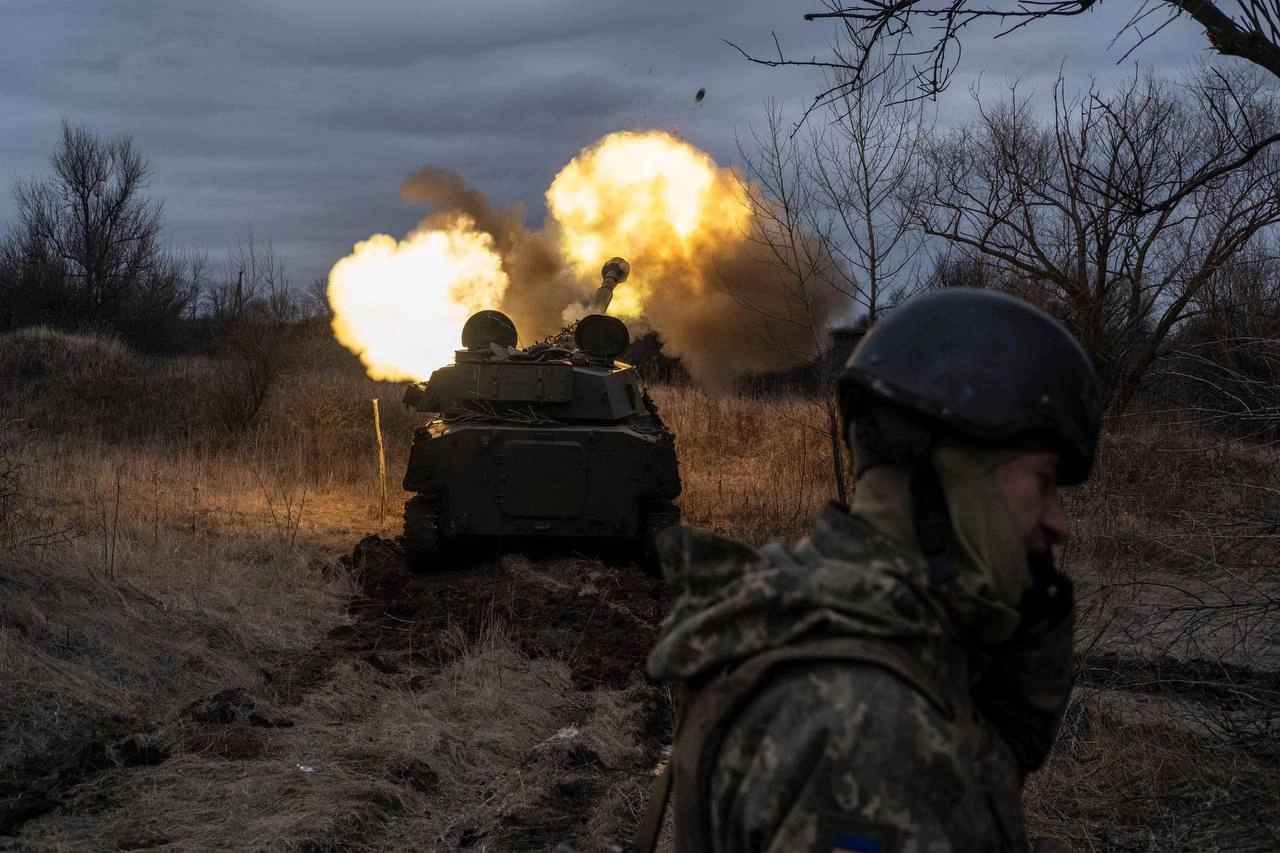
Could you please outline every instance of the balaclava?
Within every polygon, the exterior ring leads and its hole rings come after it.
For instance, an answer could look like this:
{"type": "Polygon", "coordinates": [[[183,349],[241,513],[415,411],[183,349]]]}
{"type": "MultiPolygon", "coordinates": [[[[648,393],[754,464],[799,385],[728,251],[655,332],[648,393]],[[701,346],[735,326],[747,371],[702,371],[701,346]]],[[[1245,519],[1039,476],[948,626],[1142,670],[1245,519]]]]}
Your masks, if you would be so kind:
{"type": "MultiPolygon", "coordinates": [[[[1019,450],[966,446],[943,446],[932,449],[931,459],[945,494],[954,537],[956,578],[935,588],[958,625],[973,632],[981,643],[991,645],[1007,640],[1022,620],[1017,606],[1032,582],[1026,547],[1006,499],[994,479],[994,470],[1019,455],[1019,450]]],[[[912,514],[909,466],[897,464],[878,464],[863,470],[857,482],[853,512],[892,540],[908,548],[918,548],[912,514]]]]}

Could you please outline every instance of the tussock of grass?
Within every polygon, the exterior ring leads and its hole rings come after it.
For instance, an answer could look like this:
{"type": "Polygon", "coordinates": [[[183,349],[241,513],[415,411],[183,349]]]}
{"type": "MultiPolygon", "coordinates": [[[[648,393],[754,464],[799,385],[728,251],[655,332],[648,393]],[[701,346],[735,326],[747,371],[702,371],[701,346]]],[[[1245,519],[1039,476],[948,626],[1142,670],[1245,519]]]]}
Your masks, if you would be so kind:
{"type": "Polygon", "coordinates": [[[1104,701],[1102,696],[1086,691],[1071,706],[1054,752],[1045,768],[1031,777],[1025,797],[1032,834],[1060,840],[1071,850],[1158,850],[1163,851],[1270,850],[1280,841],[1280,816],[1276,812],[1280,775],[1274,756],[1257,756],[1241,750],[1223,749],[1223,744],[1204,733],[1166,725],[1162,714],[1144,714],[1132,696],[1104,701]]]}
{"type": "Polygon", "coordinates": [[[92,566],[98,555],[78,550],[72,545],[28,555],[0,552],[0,686],[6,698],[0,707],[0,803],[7,812],[38,789],[59,797],[86,774],[136,762],[139,750],[152,749],[152,735],[197,695],[256,680],[259,668],[283,651],[314,642],[317,612],[330,609],[324,584],[272,590],[270,596],[252,596],[248,588],[224,590],[190,581],[185,595],[145,591],[122,576],[109,580],[92,566]]]}
{"type": "MultiPolygon", "coordinates": [[[[627,792],[600,791],[596,776],[627,781],[633,774],[618,772],[642,750],[634,702],[618,690],[584,693],[574,690],[565,664],[551,659],[529,660],[495,624],[454,663],[413,690],[358,660],[341,661],[327,682],[287,712],[292,726],[259,733],[272,749],[229,761],[216,754],[183,753],[162,765],[117,772],[109,779],[114,799],[90,819],[39,820],[29,827],[34,850],[70,850],[105,839],[160,837],[183,848],[383,850],[390,849],[448,850],[471,845],[510,850],[539,849],[549,840],[527,834],[562,795],[569,817],[588,803],[571,801],[581,785],[590,785],[597,813],[612,815],[627,792]]],[[[578,840],[583,849],[600,849],[606,842],[620,840],[619,824],[603,819],[578,840]]]]}
{"type": "Polygon", "coordinates": [[[797,397],[711,395],[690,386],[652,388],[651,392],[667,425],[675,432],[683,482],[681,505],[685,521],[759,544],[774,538],[795,538],[805,533],[818,510],[834,493],[832,459],[824,412],[817,402],[797,397]]]}
{"type": "Polygon", "coordinates": [[[33,379],[44,380],[55,377],[70,386],[109,381],[138,370],[146,359],[136,355],[119,340],[98,335],[69,333],[44,327],[31,327],[0,335],[0,380],[10,383],[33,379]]]}

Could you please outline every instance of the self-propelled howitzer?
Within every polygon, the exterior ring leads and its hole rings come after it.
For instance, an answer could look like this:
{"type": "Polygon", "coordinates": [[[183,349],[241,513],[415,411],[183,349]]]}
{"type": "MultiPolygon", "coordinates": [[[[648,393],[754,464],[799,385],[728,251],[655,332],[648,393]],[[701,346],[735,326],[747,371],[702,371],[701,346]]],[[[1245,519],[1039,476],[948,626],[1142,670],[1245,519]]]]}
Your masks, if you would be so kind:
{"type": "MultiPolygon", "coordinates": [[[[403,544],[411,567],[423,571],[439,565],[439,545],[450,540],[486,537],[535,538],[572,544],[583,539],[633,542],[651,559],[653,535],[680,519],[674,501],[681,489],[673,434],[666,428],[633,367],[617,360],[630,341],[623,322],[603,314],[590,314],[559,335],[527,348],[516,348],[517,333],[509,318],[497,311],[481,311],[466,322],[454,363],[435,371],[427,382],[411,385],[405,395],[406,405],[435,416],[415,431],[403,487],[414,495],[406,502],[403,544]]],[[[614,258],[604,269],[605,290],[626,278],[626,263],[614,258]]]]}

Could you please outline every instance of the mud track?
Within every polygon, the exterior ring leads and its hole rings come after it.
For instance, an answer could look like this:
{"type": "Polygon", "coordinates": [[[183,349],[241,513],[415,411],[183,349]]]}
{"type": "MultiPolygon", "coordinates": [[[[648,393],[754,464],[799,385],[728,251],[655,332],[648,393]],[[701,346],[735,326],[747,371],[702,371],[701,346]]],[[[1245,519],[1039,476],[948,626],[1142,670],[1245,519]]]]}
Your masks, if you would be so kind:
{"type": "Polygon", "coordinates": [[[1163,659],[1149,660],[1127,659],[1111,653],[1076,658],[1080,682],[1091,686],[1157,695],[1166,695],[1219,706],[1229,710],[1265,709],[1273,713],[1280,713],[1280,673],[1255,670],[1219,661],[1163,659]]]}
{"type": "MultiPolygon", "coordinates": [[[[227,685],[187,704],[169,718],[87,720],[73,741],[53,744],[38,760],[0,775],[0,849],[85,849],[83,838],[102,839],[93,849],[233,849],[204,841],[198,830],[160,812],[165,821],[150,824],[129,817],[142,797],[184,775],[235,790],[237,773],[278,780],[283,770],[297,772],[298,743],[352,772],[327,825],[302,829],[264,850],[430,849],[551,850],[557,841],[590,836],[589,818],[624,787],[633,810],[663,747],[671,742],[672,698],[666,690],[645,681],[644,663],[670,599],[659,580],[634,567],[575,557],[487,559],[420,576],[408,573],[398,543],[371,535],[330,568],[350,575],[358,592],[346,604],[348,619],[311,648],[265,658],[253,683],[227,685]],[[642,745],[641,753],[607,767],[592,750],[570,743],[551,757],[538,757],[550,783],[486,821],[472,817],[448,825],[447,833],[406,846],[407,802],[433,801],[444,786],[431,755],[381,750],[374,744],[355,743],[366,721],[357,713],[318,722],[308,704],[378,685],[386,695],[426,695],[432,681],[497,626],[531,660],[553,659],[566,665],[574,692],[625,691],[642,745]],[[59,835],[59,842],[40,843],[45,834],[59,835]]],[[[1280,685],[1275,674],[1197,661],[1142,660],[1097,654],[1077,661],[1082,686],[1173,697],[1258,714],[1280,715],[1280,685]]],[[[614,838],[628,835],[633,815],[611,828],[614,838]]]]}
{"type": "MultiPolygon", "coordinates": [[[[417,575],[408,572],[398,543],[370,535],[339,561],[337,569],[351,574],[359,591],[347,604],[349,622],[334,628],[310,650],[279,655],[264,666],[258,684],[230,686],[189,704],[175,719],[162,721],[108,720],[68,746],[4,780],[0,792],[0,849],[22,849],[23,826],[39,819],[41,829],[64,816],[72,822],[127,801],[112,788],[126,788],[129,771],[194,757],[232,762],[283,758],[275,733],[294,727],[291,710],[357,660],[406,691],[420,690],[427,679],[454,661],[487,630],[499,624],[529,659],[552,657],[568,664],[575,690],[628,689],[641,698],[644,753],[629,772],[643,776],[658,760],[663,746],[670,743],[672,711],[668,692],[646,682],[643,667],[668,602],[660,580],[631,565],[610,566],[588,559],[474,561],[459,568],[417,575]]],[[[537,807],[507,816],[498,831],[464,827],[448,847],[486,846],[490,849],[546,849],[581,832],[594,803],[608,792],[609,773],[593,771],[591,754],[570,754],[563,780],[539,798],[537,807]]],[[[349,829],[289,845],[296,850],[321,850],[376,846],[380,826],[396,819],[401,806],[385,785],[429,793],[437,783],[435,771],[426,762],[384,761],[373,755],[371,765],[385,784],[360,815],[350,815],[349,829]]],[[[182,843],[181,833],[108,839],[110,849],[142,849],[182,843]]]]}
{"type": "Polygon", "coordinates": [[[316,654],[338,656],[359,655],[383,672],[394,672],[402,661],[437,667],[453,660],[455,649],[441,645],[413,648],[411,637],[440,636],[450,629],[463,631],[468,641],[476,641],[486,626],[496,621],[511,628],[524,653],[534,658],[550,655],[568,660],[578,689],[622,688],[643,673],[644,663],[669,602],[660,580],[633,566],[605,566],[593,560],[522,561],[514,568],[497,561],[466,560],[461,567],[436,573],[407,574],[399,546],[388,540],[368,536],[342,562],[358,581],[364,594],[348,605],[354,623],[334,630],[316,654]]]}

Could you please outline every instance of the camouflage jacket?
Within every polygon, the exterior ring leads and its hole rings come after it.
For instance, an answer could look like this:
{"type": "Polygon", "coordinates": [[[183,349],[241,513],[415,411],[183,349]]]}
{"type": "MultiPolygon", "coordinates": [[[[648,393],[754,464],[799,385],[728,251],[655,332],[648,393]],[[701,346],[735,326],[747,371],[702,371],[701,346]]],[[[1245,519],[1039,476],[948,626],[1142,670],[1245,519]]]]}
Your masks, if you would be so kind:
{"type": "Polygon", "coordinates": [[[664,570],[679,594],[648,664],[653,677],[682,684],[685,705],[672,761],[677,851],[1027,851],[1020,799],[1025,774],[1044,761],[1071,688],[1071,622],[1024,630],[995,654],[981,654],[951,622],[919,556],[896,546],[844,511],[831,505],[820,516],[810,537],[791,548],[755,549],[710,533],[683,527],[664,543],[664,570]]]}

